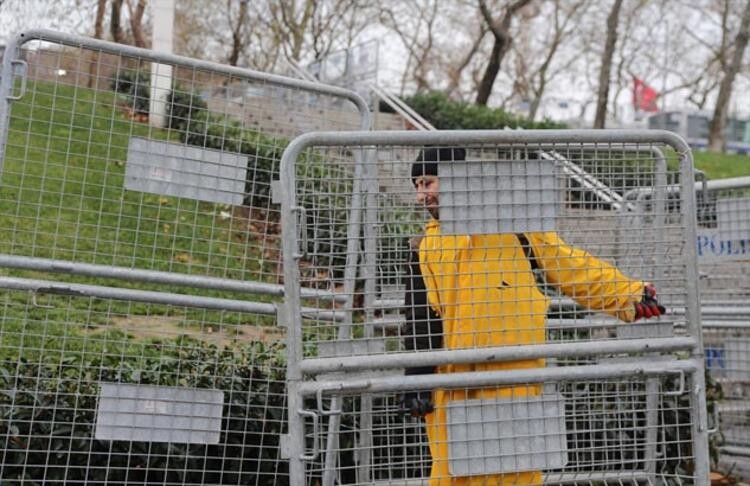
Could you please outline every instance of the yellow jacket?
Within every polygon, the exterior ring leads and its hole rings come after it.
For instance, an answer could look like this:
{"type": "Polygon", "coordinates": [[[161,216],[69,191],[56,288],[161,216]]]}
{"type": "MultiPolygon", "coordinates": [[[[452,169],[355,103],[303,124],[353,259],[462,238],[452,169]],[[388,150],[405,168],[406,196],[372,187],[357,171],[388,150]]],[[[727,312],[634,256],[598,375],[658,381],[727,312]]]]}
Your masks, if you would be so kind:
{"type": "MultiPolygon", "coordinates": [[[[515,234],[459,235],[441,235],[439,221],[430,220],[419,248],[420,266],[427,291],[428,302],[443,320],[443,345],[445,349],[461,349],[496,346],[544,343],[548,299],[539,289],[524,250],[515,234]]],[[[580,249],[570,247],[554,232],[526,233],[536,260],[548,283],[589,309],[607,313],[629,323],[635,316],[634,303],[641,299],[644,283],[627,278],[613,266],[580,249]]],[[[428,435],[433,463],[430,484],[473,485],[542,484],[541,472],[536,471],[491,476],[449,477],[445,404],[449,401],[493,397],[519,397],[538,394],[541,390],[539,385],[470,390],[435,390],[433,397],[436,411],[426,417],[428,435]]],[[[500,363],[454,364],[438,366],[439,373],[544,367],[544,360],[526,360],[500,363]]]]}

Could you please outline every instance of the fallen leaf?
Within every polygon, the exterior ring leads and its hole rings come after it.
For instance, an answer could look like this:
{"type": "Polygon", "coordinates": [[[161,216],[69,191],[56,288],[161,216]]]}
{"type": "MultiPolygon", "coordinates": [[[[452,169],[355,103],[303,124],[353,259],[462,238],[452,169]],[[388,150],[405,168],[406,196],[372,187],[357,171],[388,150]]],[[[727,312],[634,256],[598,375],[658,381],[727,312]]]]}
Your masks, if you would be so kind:
{"type": "Polygon", "coordinates": [[[190,263],[192,260],[191,256],[187,253],[179,253],[174,256],[175,260],[181,263],[190,263]]]}

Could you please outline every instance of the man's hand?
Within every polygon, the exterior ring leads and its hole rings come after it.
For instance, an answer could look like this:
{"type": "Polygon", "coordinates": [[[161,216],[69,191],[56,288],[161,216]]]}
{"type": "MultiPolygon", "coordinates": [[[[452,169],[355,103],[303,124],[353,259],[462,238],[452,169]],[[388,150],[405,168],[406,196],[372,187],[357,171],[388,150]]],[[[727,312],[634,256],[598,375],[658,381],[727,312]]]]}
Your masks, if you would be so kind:
{"type": "Polygon", "coordinates": [[[406,393],[401,399],[399,403],[399,408],[398,412],[402,414],[408,414],[414,417],[422,417],[434,411],[434,406],[431,400],[431,393],[427,392],[420,392],[418,393],[406,393]]]}
{"type": "Polygon", "coordinates": [[[656,298],[656,288],[651,284],[645,284],[644,289],[643,296],[641,301],[634,304],[635,306],[635,320],[660,316],[666,313],[665,307],[659,304],[656,298]]]}

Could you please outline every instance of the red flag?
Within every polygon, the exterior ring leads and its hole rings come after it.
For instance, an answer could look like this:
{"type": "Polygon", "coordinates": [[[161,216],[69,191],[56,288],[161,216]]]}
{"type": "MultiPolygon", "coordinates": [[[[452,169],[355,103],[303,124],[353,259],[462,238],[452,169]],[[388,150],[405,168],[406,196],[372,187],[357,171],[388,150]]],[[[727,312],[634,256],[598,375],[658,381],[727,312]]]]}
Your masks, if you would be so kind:
{"type": "Polygon", "coordinates": [[[659,93],[653,88],[644,83],[644,81],[634,76],[633,77],[633,102],[634,108],[638,111],[655,112],[659,111],[656,101],[659,95],[659,93]]]}

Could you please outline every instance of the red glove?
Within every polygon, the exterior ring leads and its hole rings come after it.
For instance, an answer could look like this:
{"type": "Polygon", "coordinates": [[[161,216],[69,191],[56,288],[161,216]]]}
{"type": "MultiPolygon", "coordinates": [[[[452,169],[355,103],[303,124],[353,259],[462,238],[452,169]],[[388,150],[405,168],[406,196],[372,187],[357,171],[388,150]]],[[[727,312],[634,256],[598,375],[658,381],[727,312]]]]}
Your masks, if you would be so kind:
{"type": "Polygon", "coordinates": [[[635,319],[658,317],[666,313],[665,307],[659,304],[656,298],[656,288],[651,284],[645,284],[644,289],[643,296],[641,301],[634,304],[635,308],[635,319]]]}

